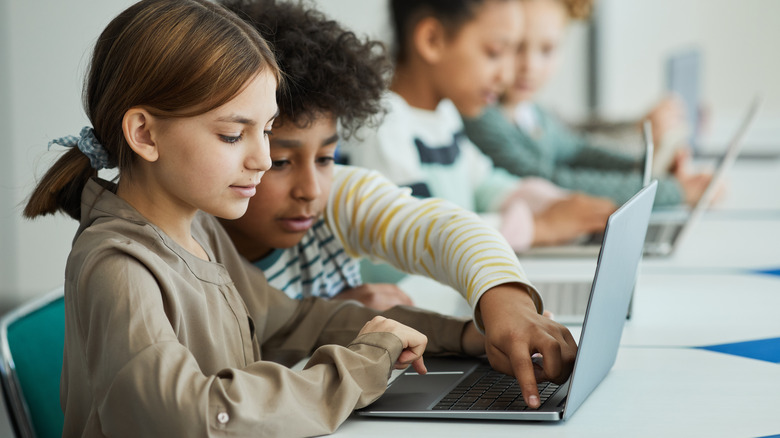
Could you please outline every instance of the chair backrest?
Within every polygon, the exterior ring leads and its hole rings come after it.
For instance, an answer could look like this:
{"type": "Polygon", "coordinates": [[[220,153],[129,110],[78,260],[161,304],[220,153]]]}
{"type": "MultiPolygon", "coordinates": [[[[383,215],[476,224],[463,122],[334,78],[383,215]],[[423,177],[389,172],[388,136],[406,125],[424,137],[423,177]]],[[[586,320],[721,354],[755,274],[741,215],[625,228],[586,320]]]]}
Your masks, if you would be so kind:
{"type": "Polygon", "coordinates": [[[62,370],[64,341],[64,311],[63,288],[59,288],[42,297],[28,303],[6,314],[0,321],[0,352],[2,356],[0,363],[0,375],[6,400],[15,429],[20,437],[36,437],[40,438],[61,437],[64,419],[59,400],[60,375],[62,370]]]}

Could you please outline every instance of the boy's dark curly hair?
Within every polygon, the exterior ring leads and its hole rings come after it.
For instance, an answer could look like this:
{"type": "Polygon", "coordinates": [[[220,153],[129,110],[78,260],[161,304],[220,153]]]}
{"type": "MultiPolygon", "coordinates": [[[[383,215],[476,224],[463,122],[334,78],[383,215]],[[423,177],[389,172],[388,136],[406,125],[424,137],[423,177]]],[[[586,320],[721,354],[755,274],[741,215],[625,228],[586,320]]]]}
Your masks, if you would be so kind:
{"type": "Polygon", "coordinates": [[[281,70],[285,77],[285,86],[277,91],[277,98],[280,114],[275,124],[293,123],[297,128],[306,128],[317,118],[323,115],[333,115],[341,125],[341,135],[347,139],[363,124],[375,125],[384,113],[381,100],[391,74],[391,63],[381,42],[360,38],[312,7],[301,1],[259,0],[223,0],[222,3],[243,19],[253,25],[272,47],[281,70]]]}

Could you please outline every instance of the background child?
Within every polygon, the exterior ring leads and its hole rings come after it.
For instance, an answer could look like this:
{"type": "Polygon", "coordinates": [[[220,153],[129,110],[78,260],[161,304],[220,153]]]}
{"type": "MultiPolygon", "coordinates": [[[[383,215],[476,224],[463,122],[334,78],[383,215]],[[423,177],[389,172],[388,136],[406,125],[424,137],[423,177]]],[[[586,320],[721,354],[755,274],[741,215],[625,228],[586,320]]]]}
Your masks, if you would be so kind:
{"type": "MultiPolygon", "coordinates": [[[[432,277],[457,289],[467,298],[484,324],[489,340],[499,347],[488,354],[501,366],[504,359],[498,351],[528,344],[541,349],[539,342],[551,334],[555,339],[557,354],[568,360],[574,346],[566,329],[538,315],[526,288],[528,283],[513,252],[499,234],[473,214],[439,199],[416,199],[374,171],[332,164],[340,132],[348,138],[362,122],[376,113],[383,91],[387,64],[380,46],[370,41],[363,42],[315,10],[290,2],[231,5],[269,39],[291,86],[279,92],[279,114],[270,138],[272,165],[250,202],[247,214],[238,219],[221,221],[242,254],[266,271],[270,282],[285,290],[291,296],[300,298],[315,295],[339,298],[355,298],[380,308],[397,304],[402,293],[395,285],[362,285],[353,256],[367,256],[387,261],[402,270],[432,277]],[[506,292],[500,310],[483,304],[501,293],[506,292]],[[502,346],[497,339],[514,331],[519,337],[502,346]]],[[[530,358],[527,350],[514,352],[514,362],[530,358]]],[[[528,374],[528,383],[535,388],[533,376],[528,374]]],[[[522,379],[511,367],[503,368],[522,379]]]]}
{"type": "Polygon", "coordinates": [[[570,240],[582,234],[603,229],[607,217],[615,209],[611,201],[583,196],[572,196],[543,180],[523,181],[492,165],[465,136],[458,111],[475,116],[487,105],[495,101],[514,76],[514,58],[522,27],[522,10],[519,2],[514,0],[404,1],[391,2],[397,47],[396,66],[387,100],[389,111],[378,130],[360,132],[356,139],[344,145],[351,164],[377,169],[396,184],[412,187],[414,195],[422,197],[432,196],[447,199],[467,209],[479,212],[501,212],[499,228],[515,250],[522,251],[532,245],[553,244],[570,240]]]}
{"type": "MultiPolygon", "coordinates": [[[[516,175],[543,177],[564,188],[583,191],[598,196],[608,197],[621,205],[642,187],[641,166],[637,157],[592,144],[583,136],[574,133],[552,115],[533,102],[534,98],[555,72],[559,62],[559,48],[570,20],[586,18],[589,14],[594,0],[521,0],[525,19],[522,42],[517,55],[515,81],[502,97],[500,105],[490,107],[478,117],[465,119],[466,133],[473,142],[500,167],[516,175]]],[[[692,175],[688,173],[684,155],[680,155],[674,175],[660,179],[656,201],[657,205],[677,204],[682,202],[695,203],[710,180],[708,175],[692,175]]],[[[656,145],[661,143],[660,138],[670,132],[677,130],[684,121],[683,111],[678,101],[666,98],[648,117],[652,122],[656,145]]]]}
{"type": "Polygon", "coordinates": [[[422,333],[382,316],[362,306],[315,299],[297,301],[268,286],[261,272],[244,261],[212,215],[235,219],[243,214],[263,173],[270,167],[267,138],[277,110],[275,99],[280,73],[269,47],[253,29],[221,6],[205,0],[146,0],[132,5],[111,22],[97,40],[85,88],[85,108],[93,127],[52,143],[72,147],[49,170],[29,200],[24,213],[29,218],[62,211],[81,221],[65,271],[65,346],[61,388],[65,436],[207,436],[224,435],[309,436],[330,433],[356,408],[370,403],[384,391],[391,368],[412,365],[420,372],[426,372],[420,356],[427,343],[428,351],[484,353],[484,340],[469,322],[399,307],[392,314],[432,335],[430,344],[422,333]],[[269,360],[293,362],[311,354],[306,369],[298,373],[269,360]],[[118,184],[97,178],[97,169],[119,167],[118,184]]]}

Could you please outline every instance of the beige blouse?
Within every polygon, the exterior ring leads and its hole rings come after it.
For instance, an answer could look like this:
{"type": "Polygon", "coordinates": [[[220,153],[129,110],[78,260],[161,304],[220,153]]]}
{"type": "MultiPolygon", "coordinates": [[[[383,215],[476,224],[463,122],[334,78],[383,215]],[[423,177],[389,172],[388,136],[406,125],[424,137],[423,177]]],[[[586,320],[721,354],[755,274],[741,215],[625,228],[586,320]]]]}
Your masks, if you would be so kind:
{"type": "MultiPolygon", "coordinates": [[[[378,313],[352,302],[328,301],[315,298],[297,301],[269,287],[261,271],[242,259],[214,217],[199,212],[191,232],[207,252],[210,262],[190,254],[113,193],[113,184],[92,179],[82,194],[82,218],[66,268],[65,293],[65,347],[60,399],[65,413],[64,436],[286,436],[310,436],[333,432],[352,410],[369,404],[385,390],[390,371],[402,348],[399,338],[389,333],[373,333],[355,337],[365,322],[378,313]],[[311,354],[304,371],[295,372],[286,367],[311,354]]],[[[395,308],[383,314],[425,332],[429,339],[427,352],[461,352],[460,338],[466,321],[411,308],[395,308]]]]}

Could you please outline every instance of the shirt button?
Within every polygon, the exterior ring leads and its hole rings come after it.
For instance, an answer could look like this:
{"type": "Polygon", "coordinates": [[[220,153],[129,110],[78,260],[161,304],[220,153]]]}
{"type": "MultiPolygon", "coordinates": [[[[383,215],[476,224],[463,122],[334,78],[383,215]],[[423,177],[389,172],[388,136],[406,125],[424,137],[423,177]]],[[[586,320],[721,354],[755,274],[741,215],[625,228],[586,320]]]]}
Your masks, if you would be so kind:
{"type": "Polygon", "coordinates": [[[217,421],[221,424],[225,424],[229,421],[229,417],[228,413],[224,412],[220,412],[217,416],[217,421]]]}

